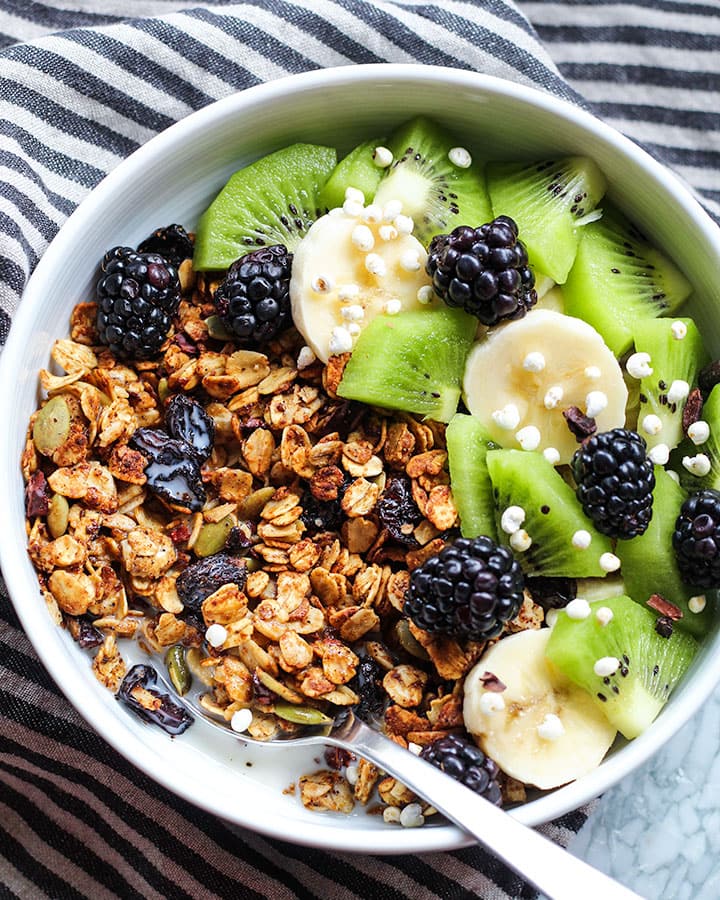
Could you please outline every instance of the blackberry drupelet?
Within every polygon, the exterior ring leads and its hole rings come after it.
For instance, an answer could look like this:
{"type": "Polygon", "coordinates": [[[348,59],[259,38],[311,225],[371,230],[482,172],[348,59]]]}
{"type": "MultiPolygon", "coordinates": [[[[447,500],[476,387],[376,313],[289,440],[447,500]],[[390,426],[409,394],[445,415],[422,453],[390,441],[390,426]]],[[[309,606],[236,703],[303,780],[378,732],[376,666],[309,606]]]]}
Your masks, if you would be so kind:
{"type": "Polygon", "coordinates": [[[473,539],[460,538],[413,571],[404,604],[404,613],[420,628],[429,632],[446,633],[456,637],[479,641],[491,639],[501,634],[504,623],[516,616],[522,603],[524,581],[519,565],[508,548],[499,546],[488,537],[483,536],[473,539]]]}
{"type": "Polygon", "coordinates": [[[193,256],[193,243],[189,235],[180,224],[172,224],[164,228],[157,229],[138,246],[138,253],[147,253],[158,254],[177,267],[186,259],[193,256]]]}
{"type": "Polygon", "coordinates": [[[682,505],[674,530],[672,541],[682,579],[689,585],[712,588],[720,587],[720,492],[712,489],[706,489],[691,495],[682,505]]]}
{"type": "Polygon", "coordinates": [[[158,254],[139,253],[131,248],[117,246],[106,253],[101,264],[102,273],[97,285],[97,327],[101,343],[106,344],[117,357],[128,359],[149,359],[158,353],[171,327],[171,320],[180,303],[180,285],[176,267],[158,254]]]}
{"type": "Polygon", "coordinates": [[[483,796],[490,802],[496,805],[501,805],[501,793],[497,778],[499,771],[497,764],[486,756],[478,747],[454,734],[449,734],[424,747],[420,754],[421,758],[431,763],[473,791],[483,796]]]}
{"type": "Polygon", "coordinates": [[[479,319],[484,325],[491,326],[502,320],[521,318],[537,301],[534,276],[528,265],[527,251],[522,241],[518,239],[517,224],[508,216],[499,216],[491,222],[474,229],[468,226],[459,226],[448,235],[436,235],[429,246],[426,271],[432,277],[434,291],[449,306],[462,308],[479,319]]]}
{"type": "Polygon", "coordinates": [[[576,484],[576,493],[585,513],[601,533],[621,539],[630,539],[645,533],[652,517],[653,490],[655,485],[653,464],[647,457],[645,440],[636,432],[620,428],[591,436],[575,453],[571,465],[576,484]]]}
{"type": "Polygon", "coordinates": [[[243,343],[261,345],[270,340],[291,323],[289,288],[292,258],[283,244],[264,247],[247,254],[232,264],[224,280],[215,292],[214,301],[218,313],[226,325],[243,343]]]}

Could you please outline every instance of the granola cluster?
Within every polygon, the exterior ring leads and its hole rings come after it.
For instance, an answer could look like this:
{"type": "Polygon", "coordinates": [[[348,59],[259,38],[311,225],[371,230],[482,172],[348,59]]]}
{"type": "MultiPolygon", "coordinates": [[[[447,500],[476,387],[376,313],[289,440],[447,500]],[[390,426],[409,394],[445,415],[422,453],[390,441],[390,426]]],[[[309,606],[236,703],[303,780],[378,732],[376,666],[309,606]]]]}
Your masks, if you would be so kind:
{"type": "MultiPolygon", "coordinates": [[[[82,646],[93,650],[93,669],[100,683],[117,693],[127,673],[121,640],[136,640],[163,666],[163,658],[173,659],[172,682],[182,694],[193,676],[207,710],[230,721],[239,710],[251,711],[247,733],[261,739],[300,729],[316,715],[359,704],[381,714],[384,729],[397,743],[417,749],[445,734],[462,731],[462,680],[486,645],[424,633],[401,615],[410,572],[454,538],[457,514],[449,484],[443,426],[341,400],[335,394],[347,357],[333,356],[326,367],[314,359],[292,328],[259,353],[210,335],[213,284],[194,273],[189,259],[179,267],[183,296],[174,329],[157,360],[122,364],[98,343],[95,303],[79,303],[72,312],[70,337],[56,341],[51,356],[59,375],[44,369],[39,378],[47,399],[32,417],[22,461],[26,490],[28,546],[48,608],[82,646]],[[215,426],[212,451],[199,470],[206,499],[199,510],[171,502],[148,483],[149,456],[131,445],[137,429],[163,429],[168,400],[179,393],[199,402],[215,426]],[[403,478],[414,509],[404,524],[384,522],[379,503],[390,478],[403,478]],[[233,560],[237,577],[208,587],[197,574],[199,561],[233,560]]],[[[327,768],[299,779],[300,798],[308,809],[345,810],[376,798],[398,810],[416,801],[408,789],[367,762],[329,753],[327,768]]],[[[528,598],[510,630],[540,626],[543,612],[528,598]]],[[[161,701],[140,682],[132,688],[133,699],[148,709],[161,701]]]]}

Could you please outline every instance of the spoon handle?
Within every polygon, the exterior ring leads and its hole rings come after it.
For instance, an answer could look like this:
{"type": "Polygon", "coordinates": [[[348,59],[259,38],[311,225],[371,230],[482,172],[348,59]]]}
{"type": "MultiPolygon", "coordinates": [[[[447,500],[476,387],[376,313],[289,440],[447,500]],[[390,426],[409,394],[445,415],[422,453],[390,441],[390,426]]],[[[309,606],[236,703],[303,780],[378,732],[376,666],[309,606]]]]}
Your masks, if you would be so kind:
{"type": "Polygon", "coordinates": [[[329,735],[324,742],[339,746],[367,759],[398,779],[416,794],[423,797],[450,820],[471,834],[516,872],[552,900],[600,900],[640,900],[638,895],[569,853],[531,828],[524,826],[507,813],[473,792],[432,765],[409,752],[356,718],[342,735],[329,735]]]}

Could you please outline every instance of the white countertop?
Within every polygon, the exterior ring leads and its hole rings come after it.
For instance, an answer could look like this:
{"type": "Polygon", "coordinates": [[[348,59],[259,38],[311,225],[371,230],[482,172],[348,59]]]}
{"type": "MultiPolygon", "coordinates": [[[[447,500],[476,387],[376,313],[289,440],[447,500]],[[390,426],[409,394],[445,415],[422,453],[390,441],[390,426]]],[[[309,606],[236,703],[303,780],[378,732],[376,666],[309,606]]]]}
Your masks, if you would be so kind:
{"type": "Polygon", "coordinates": [[[719,687],[704,706],[660,752],[604,795],[582,829],[570,844],[570,850],[649,900],[717,900],[720,896],[720,691],[719,687]]]}

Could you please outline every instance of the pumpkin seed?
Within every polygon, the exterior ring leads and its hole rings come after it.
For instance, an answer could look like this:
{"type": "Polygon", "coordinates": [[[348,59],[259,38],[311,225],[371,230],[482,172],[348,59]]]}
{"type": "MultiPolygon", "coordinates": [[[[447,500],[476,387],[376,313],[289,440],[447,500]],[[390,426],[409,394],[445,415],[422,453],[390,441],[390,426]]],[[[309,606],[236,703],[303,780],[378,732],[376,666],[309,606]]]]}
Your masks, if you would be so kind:
{"type": "Polygon", "coordinates": [[[235,519],[229,515],[219,522],[215,523],[206,523],[201,527],[197,538],[193,546],[194,553],[200,557],[205,557],[213,555],[223,549],[227,540],[229,534],[235,524],[235,519]]]}
{"type": "Polygon", "coordinates": [[[262,684],[268,689],[289,703],[295,705],[301,704],[305,698],[300,694],[278,680],[261,668],[257,666],[255,673],[262,684]]]}
{"type": "Polygon", "coordinates": [[[59,494],[54,494],[49,503],[49,507],[47,517],[47,522],[48,528],[53,538],[58,538],[66,533],[69,513],[69,505],[67,499],[63,496],[59,494]]]}
{"type": "Polygon", "coordinates": [[[45,456],[51,456],[57,449],[63,445],[69,436],[71,424],[71,413],[67,401],[61,396],[55,396],[46,403],[38,413],[33,428],[33,438],[37,451],[45,456]]]}
{"type": "Polygon", "coordinates": [[[234,340],[234,335],[218,315],[212,315],[205,320],[205,321],[210,337],[225,341],[234,340]]]}
{"type": "Polygon", "coordinates": [[[410,632],[408,621],[401,618],[395,626],[397,638],[402,647],[411,655],[416,658],[428,661],[430,658],[428,653],[410,632]]]}
{"type": "Polygon", "coordinates": [[[298,706],[280,701],[274,704],[274,713],[284,720],[301,725],[331,725],[333,720],[316,708],[308,706],[298,706]]]}
{"type": "Polygon", "coordinates": [[[159,398],[164,404],[170,394],[168,379],[164,377],[159,380],[157,389],[159,398]]]}
{"type": "Polygon", "coordinates": [[[252,520],[257,520],[262,510],[266,504],[272,497],[275,492],[275,488],[271,487],[264,487],[250,493],[240,504],[238,510],[238,514],[241,519],[252,520]]]}
{"type": "Polygon", "coordinates": [[[168,649],[165,657],[165,661],[170,679],[173,685],[180,696],[186,694],[190,687],[192,682],[192,677],[186,661],[184,647],[180,644],[176,644],[168,649]]]}

